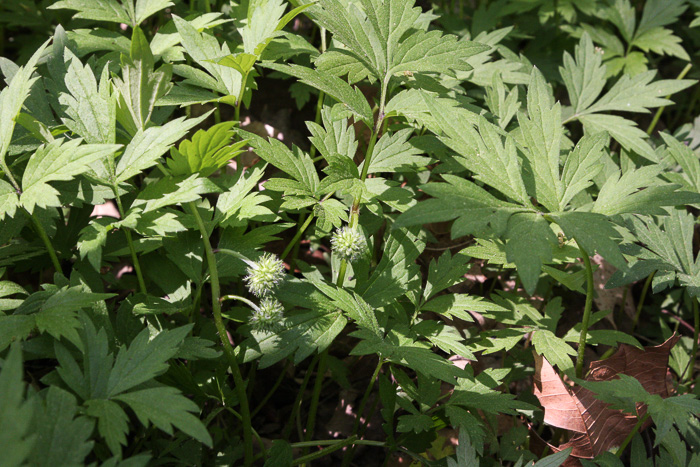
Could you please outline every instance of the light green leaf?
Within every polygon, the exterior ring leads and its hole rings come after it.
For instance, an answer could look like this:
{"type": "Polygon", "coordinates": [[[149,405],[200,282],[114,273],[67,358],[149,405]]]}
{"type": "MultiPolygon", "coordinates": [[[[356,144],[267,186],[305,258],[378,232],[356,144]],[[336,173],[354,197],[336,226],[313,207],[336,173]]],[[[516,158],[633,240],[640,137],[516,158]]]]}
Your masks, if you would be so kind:
{"type": "Polygon", "coordinates": [[[112,156],[120,147],[120,145],[108,144],[83,144],[81,139],[66,141],[58,139],[46,145],[42,145],[30,158],[22,178],[22,193],[20,197],[20,202],[31,214],[35,206],[44,207],[53,207],[60,206],[59,192],[48,183],[53,181],[64,180],[70,180],[77,175],[90,170],[90,164],[112,156]]]}
{"type": "Polygon", "coordinates": [[[578,114],[589,108],[598,97],[606,84],[606,68],[602,63],[602,52],[596,50],[588,33],[584,33],[575,49],[575,60],[568,52],[564,52],[563,65],[559,70],[566,86],[574,114],[578,114]]]}
{"type": "Polygon", "coordinates": [[[16,210],[19,205],[19,198],[14,187],[4,180],[0,179],[0,221],[6,217],[4,216],[14,217],[16,210]]]}
{"type": "Polygon", "coordinates": [[[13,78],[10,82],[0,93],[0,167],[6,173],[10,172],[5,160],[6,154],[11,142],[15,124],[15,120],[20,113],[23,105],[28,96],[33,85],[39,77],[31,77],[37,64],[43,54],[50,41],[50,38],[40,46],[34,53],[27,63],[16,71],[13,78]]]}
{"type": "Polygon", "coordinates": [[[113,81],[115,87],[120,94],[119,107],[117,111],[117,118],[125,127],[130,129],[132,134],[139,130],[145,130],[150,120],[156,101],[167,94],[171,87],[170,81],[172,74],[172,68],[167,65],[154,71],[154,59],[149,45],[145,36],[139,27],[135,27],[132,36],[130,57],[122,56],[122,78],[115,77],[113,81]]]}
{"type": "Polygon", "coordinates": [[[69,9],[78,11],[73,17],[78,18],[119,23],[133,24],[126,9],[119,3],[115,0],[92,0],[88,1],[82,0],[61,0],[49,6],[48,9],[69,9]]]}
{"type": "Polygon", "coordinates": [[[66,107],[65,112],[67,117],[63,119],[64,124],[73,132],[84,138],[89,144],[114,144],[116,135],[116,96],[111,94],[106,67],[102,76],[99,87],[90,65],[83,66],[79,59],[71,53],[67,52],[70,61],[65,77],[65,85],[68,93],[62,93],[59,98],[59,102],[66,107]]]}
{"type": "Polygon", "coordinates": [[[201,177],[196,173],[188,177],[167,177],[160,180],[145,187],[134,202],[132,207],[142,209],[144,213],[157,210],[169,205],[183,204],[198,200],[202,194],[213,193],[217,193],[221,190],[216,184],[209,179],[201,177]]]}
{"type": "Polygon", "coordinates": [[[534,346],[537,353],[544,356],[551,364],[557,366],[562,372],[566,372],[574,368],[570,356],[576,356],[576,351],[562,339],[557,337],[551,330],[539,329],[533,333],[532,340],[534,346]]]}
{"type": "Polygon", "coordinates": [[[651,51],[661,55],[668,55],[677,57],[683,60],[689,61],[690,57],[681,44],[683,39],[673,34],[673,30],[659,27],[649,30],[635,38],[634,45],[647,52],[651,51]]]}
{"type": "Polygon", "coordinates": [[[222,57],[230,55],[230,49],[226,43],[220,46],[218,41],[214,36],[207,33],[199,33],[193,24],[173,14],[173,19],[181,38],[183,47],[196,63],[206,70],[216,81],[215,86],[207,86],[208,90],[212,90],[240,100],[242,74],[233,68],[214,63],[222,57]]]}
{"type": "Polygon", "coordinates": [[[566,207],[573,197],[583,190],[592,185],[592,179],[602,170],[603,166],[600,160],[603,154],[603,149],[609,139],[608,134],[604,132],[592,135],[587,134],[578,142],[573,151],[571,151],[566,159],[562,173],[561,178],[564,188],[564,192],[560,201],[561,207],[566,207]]]}
{"type": "MultiPolygon", "coordinates": [[[[415,171],[419,168],[427,165],[431,162],[430,158],[417,155],[423,152],[414,146],[408,141],[414,130],[409,128],[400,130],[394,133],[386,133],[379,140],[374,147],[370,161],[368,173],[393,172],[406,172],[415,171]]],[[[364,166],[364,160],[361,166],[364,166]]]]}
{"type": "Polygon", "coordinates": [[[302,82],[322,91],[344,105],[354,114],[363,120],[369,128],[373,126],[373,113],[367,101],[361,91],[357,88],[351,87],[348,83],[337,77],[320,71],[297,65],[286,65],[266,63],[265,67],[288,74],[297,78],[302,82]]]}
{"type": "Polygon", "coordinates": [[[632,151],[653,162],[658,162],[658,158],[654,151],[646,140],[648,136],[645,132],[638,128],[635,122],[629,120],[617,115],[594,114],[581,116],[579,119],[583,125],[587,133],[592,134],[606,132],[617,141],[628,151],[632,151]]]}
{"type": "Polygon", "coordinates": [[[635,33],[635,39],[649,31],[657,27],[661,27],[675,23],[682,13],[686,10],[688,6],[686,0],[649,0],[645,2],[642,17],[635,33]]]}
{"type": "Polygon", "coordinates": [[[116,168],[116,182],[123,182],[140,173],[144,170],[155,165],[160,157],[192,128],[202,122],[208,116],[210,112],[197,118],[189,119],[182,117],[172,120],[161,127],[150,127],[143,131],[139,130],[128,145],[118,161],[116,168]]]}
{"type": "Polygon", "coordinates": [[[551,88],[546,82],[543,75],[537,68],[533,68],[528,86],[527,101],[528,116],[517,115],[521,127],[524,143],[527,149],[525,153],[534,177],[535,189],[535,196],[538,202],[551,211],[556,211],[560,209],[559,201],[562,197],[563,189],[559,176],[560,145],[563,132],[561,121],[561,108],[559,102],[555,103],[552,95],[551,88]]]}

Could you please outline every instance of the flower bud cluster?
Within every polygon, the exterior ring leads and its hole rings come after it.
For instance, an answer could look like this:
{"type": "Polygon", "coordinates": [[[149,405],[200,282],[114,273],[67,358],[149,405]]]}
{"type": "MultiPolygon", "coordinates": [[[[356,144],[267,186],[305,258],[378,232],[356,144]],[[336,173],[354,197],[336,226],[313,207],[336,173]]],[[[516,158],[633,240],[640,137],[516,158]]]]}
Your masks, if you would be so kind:
{"type": "Polygon", "coordinates": [[[262,331],[273,331],[280,327],[283,317],[283,306],[277,299],[270,297],[263,297],[257,309],[253,309],[253,312],[250,318],[250,323],[254,329],[262,331]]]}
{"type": "Polygon", "coordinates": [[[247,276],[243,279],[246,281],[248,290],[253,294],[259,297],[264,297],[270,295],[275,287],[281,282],[285,274],[285,270],[284,265],[281,259],[272,253],[265,253],[259,260],[251,264],[247,269],[247,276]]]}
{"type": "Polygon", "coordinates": [[[352,261],[360,257],[365,248],[365,241],[364,237],[358,229],[345,226],[344,227],[337,229],[331,238],[331,245],[334,252],[347,261],[352,261]]]}

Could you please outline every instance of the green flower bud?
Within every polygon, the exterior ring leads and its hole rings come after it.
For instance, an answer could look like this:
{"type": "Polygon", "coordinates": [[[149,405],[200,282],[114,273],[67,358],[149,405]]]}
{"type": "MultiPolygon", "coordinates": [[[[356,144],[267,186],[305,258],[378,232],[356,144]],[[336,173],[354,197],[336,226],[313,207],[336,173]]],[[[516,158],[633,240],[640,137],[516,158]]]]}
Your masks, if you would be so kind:
{"type": "Polygon", "coordinates": [[[250,323],[253,328],[254,329],[262,331],[273,331],[281,326],[281,324],[283,317],[283,306],[279,301],[271,297],[263,297],[257,309],[253,309],[253,312],[250,318],[250,323]]]}
{"type": "Polygon", "coordinates": [[[246,281],[248,290],[256,296],[261,297],[269,295],[277,284],[281,282],[285,274],[285,270],[283,262],[275,255],[271,253],[265,253],[259,260],[251,264],[247,269],[247,276],[243,279],[246,281]]]}
{"type": "Polygon", "coordinates": [[[355,260],[363,253],[365,246],[365,239],[358,229],[354,229],[346,226],[336,230],[331,239],[332,250],[342,258],[351,261],[355,260]]]}

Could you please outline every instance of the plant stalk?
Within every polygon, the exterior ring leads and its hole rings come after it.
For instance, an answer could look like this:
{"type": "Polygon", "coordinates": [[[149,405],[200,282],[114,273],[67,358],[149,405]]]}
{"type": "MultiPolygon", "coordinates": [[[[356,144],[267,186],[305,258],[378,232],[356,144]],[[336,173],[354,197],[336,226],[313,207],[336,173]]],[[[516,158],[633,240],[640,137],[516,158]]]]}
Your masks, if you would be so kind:
{"type": "MultiPolygon", "coordinates": [[[[321,352],[317,369],[317,373],[310,406],[307,418],[306,432],[304,437],[305,441],[310,441],[313,436],[316,420],[317,411],[319,402],[322,385],[326,369],[328,354],[328,347],[321,352]]],[[[304,448],[303,455],[307,455],[308,449],[304,448]]]]}
{"type": "Polygon", "coordinates": [[[581,330],[578,347],[578,352],[575,370],[576,376],[581,379],[583,375],[583,370],[585,350],[587,335],[591,314],[594,291],[593,272],[589,256],[585,250],[579,245],[586,271],[587,289],[584,313],[581,324],[581,330]]]}
{"type": "Polygon", "coordinates": [[[697,359],[698,349],[698,340],[700,336],[700,312],[698,302],[698,298],[694,296],[693,301],[694,329],[693,340],[691,355],[691,359],[689,363],[689,367],[686,373],[686,379],[692,381],[693,375],[694,370],[697,359]]]}
{"type": "MultiPolygon", "coordinates": [[[[377,366],[376,366],[369,383],[366,389],[357,412],[352,432],[353,434],[357,434],[359,428],[361,417],[364,412],[366,404],[373,389],[375,380],[376,380],[383,365],[384,360],[380,357],[377,366]]],[[[348,467],[352,461],[354,454],[354,448],[350,448],[345,454],[342,465],[344,467],[348,467]]]]}
{"type": "Polygon", "coordinates": [[[651,415],[647,412],[635,425],[628,435],[623,441],[619,447],[615,455],[619,458],[621,457],[624,451],[633,438],[637,434],[639,430],[650,416],[651,415]]]}
{"type": "Polygon", "coordinates": [[[36,230],[38,234],[45,246],[49,254],[52,263],[56,271],[57,272],[62,274],[62,269],[55,250],[45,230],[37,218],[33,214],[29,214],[32,220],[36,230]]]}
{"type": "Polygon", "coordinates": [[[280,255],[280,259],[284,260],[296,244],[300,239],[303,234],[310,224],[314,217],[314,213],[310,213],[304,222],[301,226],[297,231],[295,235],[285,248],[284,252],[280,255]]]}
{"type": "MultiPolygon", "coordinates": [[[[124,232],[126,237],[131,256],[134,269],[136,273],[140,291],[143,295],[147,294],[147,290],[138,257],[134,244],[131,232],[128,228],[124,228],[124,232]]],[[[119,195],[117,186],[116,184],[112,186],[120,216],[123,219],[125,215],[125,211],[119,195]]]]}
{"type": "MultiPolygon", "coordinates": [[[[663,106],[658,108],[658,109],[654,116],[652,121],[647,129],[647,134],[651,135],[655,128],[662,114],[665,109],[665,106],[663,106]]],[[[675,80],[680,80],[685,77],[692,67],[692,63],[688,63],[680,73],[675,80]]],[[[665,97],[665,99],[669,99],[670,95],[665,97]]]]}
{"type": "Polygon", "coordinates": [[[220,289],[218,271],[214,254],[205,225],[194,203],[190,201],[188,205],[196,221],[199,230],[202,236],[209,271],[212,295],[212,308],[215,325],[230,367],[239,401],[242,419],[245,457],[245,466],[252,466],[253,456],[252,429],[250,410],[246,392],[245,384],[242,377],[235,353],[228,336],[221,314],[220,289]]]}
{"type": "Polygon", "coordinates": [[[316,459],[327,456],[329,454],[346,446],[351,445],[356,441],[357,437],[356,436],[352,436],[348,438],[335,443],[326,448],[311,454],[305,455],[293,461],[292,466],[304,464],[316,459]]]}
{"type": "MultiPolygon", "coordinates": [[[[633,321],[632,332],[636,329],[646,297],[649,288],[652,282],[655,275],[656,271],[653,271],[647,278],[644,284],[637,307],[634,319],[633,321]]],[[[624,309],[624,301],[623,303],[623,311],[624,309]]]]}

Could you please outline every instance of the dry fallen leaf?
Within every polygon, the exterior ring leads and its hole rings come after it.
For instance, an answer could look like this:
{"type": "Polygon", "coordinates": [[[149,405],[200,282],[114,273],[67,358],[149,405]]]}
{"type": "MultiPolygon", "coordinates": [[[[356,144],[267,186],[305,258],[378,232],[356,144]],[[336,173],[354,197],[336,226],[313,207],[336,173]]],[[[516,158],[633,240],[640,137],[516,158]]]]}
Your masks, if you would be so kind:
{"type": "MultiPolygon", "coordinates": [[[[576,433],[568,442],[558,447],[549,446],[555,452],[572,447],[571,457],[590,459],[615,446],[619,446],[632,430],[638,419],[646,413],[646,407],[640,404],[637,408],[637,415],[627,414],[621,411],[609,409],[607,404],[595,398],[592,392],[580,386],[571,387],[564,382],[545,358],[536,354],[535,359],[534,393],[538,398],[545,411],[544,422],[553,426],[569,430],[576,433]]],[[[636,378],[648,393],[668,397],[666,378],[670,350],[677,343],[679,336],[674,335],[661,345],[642,349],[622,344],[615,354],[606,360],[591,362],[586,381],[604,381],[615,379],[618,374],[625,374],[636,378]]],[[[652,424],[649,419],[642,428],[643,429],[652,424]]]]}

